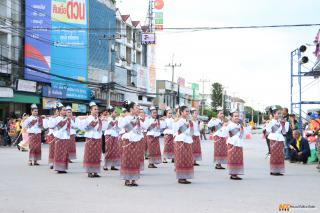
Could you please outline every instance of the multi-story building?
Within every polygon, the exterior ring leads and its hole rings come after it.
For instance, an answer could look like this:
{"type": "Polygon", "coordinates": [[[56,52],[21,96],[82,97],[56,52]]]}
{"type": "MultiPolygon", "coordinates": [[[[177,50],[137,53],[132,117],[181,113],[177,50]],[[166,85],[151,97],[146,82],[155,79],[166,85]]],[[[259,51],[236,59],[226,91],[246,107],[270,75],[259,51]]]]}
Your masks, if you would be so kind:
{"type": "Polygon", "coordinates": [[[165,109],[166,107],[175,108],[175,106],[180,105],[185,105],[191,107],[193,104],[194,91],[190,88],[188,87],[180,86],[176,83],[172,83],[171,81],[165,80],[157,80],[156,89],[157,93],[157,97],[155,103],[157,105],[162,109],[165,109]]]}
{"type": "Polygon", "coordinates": [[[36,82],[30,82],[22,81],[23,75],[23,49],[24,26],[25,17],[23,16],[25,7],[24,0],[17,0],[13,1],[9,0],[1,0],[0,3],[0,76],[0,119],[13,114],[19,116],[28,109],[26,103],[39,103],[39,98],[36,92],[36,82]]]}
{"type": "MultiPolygon", "coordinates": [[[[89,48],[88,55],[89,53],[88,70],[88,81],[104,84],[106,84],[112,81],[110,74],[114,72],[115,54],[115,48],[114,48],[116,36],[116,8],[114,4],[111,0],[90,0],[89,3],[89,29],[91,29],[88,36],[89,40],[89,48]],[[103,29],[105,30],[98,30],[103,29]]],[[[108,87],[91,87],[92,91],[92,98],[101,105],[107,105],[108,93],[108,87]]]]}
{"type": "Polygon", "coordinates": [[[179,87],[177,83],[174,83],[170,81],[164,80],[157,80],[156,87],[157,97],[155,103],[157,105],[162,109],[164,109],[167,107],[173,108],[177,105],[179,104],[177,99],[178,95],[179,87]]]}
{"type": "Polygon", "coordinates": [[[111,102],[115,105],[121,104],[125,100],[130,100],[147,107],[153,104],[154,95],[150,94],[150,84],[154,81],[150,77],[150,61],[151,55],[150,46],[141,44],[141,35],[145,28],[141,25],[139,21],[133,21],[130,15],[122,15],[118,9],[116,12],[116,34],[117,36],[115,46],[115,71],[112,80],[116,83],[115,90],[112,91],[111,97],[111,102]]]}
{"type": "Polygon", "coordinates": [[[236,109],[239,113],[239,118],[242,120],[246,119],[245,118],[245,111],[244,107],[245,101],[243,99],[236,97],[231,97],[231,109],[236,109]]]}

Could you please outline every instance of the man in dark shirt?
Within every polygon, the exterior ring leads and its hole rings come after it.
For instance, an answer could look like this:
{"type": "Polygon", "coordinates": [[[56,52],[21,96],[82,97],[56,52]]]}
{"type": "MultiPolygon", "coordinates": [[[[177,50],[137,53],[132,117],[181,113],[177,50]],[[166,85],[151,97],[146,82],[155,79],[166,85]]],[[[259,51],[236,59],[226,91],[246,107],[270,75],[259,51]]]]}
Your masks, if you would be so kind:
{"type": "Polygon", "coordinates": [[[290,148],[290,162],[303,162],[303,164],[306,164],[309,156],[310,156],[310,149],[309,144],[307,140],[301,136],[301,134],[298,130],[294,130],[292,134],[293,138],[291,141],[289,148],[290,148]]]}
{"type": "MultiPolygon", "coordinates": [[[[285,138],[285,142],[284,146],[285,150],[284,149],[285,153],[285,158],[286,160],[290,159],[289,150],[290,150],[289,148],[290,142],[292,138],[292,130],[289,124],[289,129],[287,133],[283,134],[283,135],[285,138]]],[[[288,112],[288,108],[283,108],[282,113],[283,118],[284,122],[286,122],[290,123],[290,120],[288,112]]]]}

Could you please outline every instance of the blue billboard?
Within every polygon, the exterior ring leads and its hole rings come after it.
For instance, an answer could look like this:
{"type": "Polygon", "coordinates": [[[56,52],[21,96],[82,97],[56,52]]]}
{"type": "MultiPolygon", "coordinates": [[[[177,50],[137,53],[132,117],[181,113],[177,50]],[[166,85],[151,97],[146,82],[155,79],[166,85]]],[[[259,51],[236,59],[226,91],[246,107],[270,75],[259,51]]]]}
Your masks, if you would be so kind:
{"type": "Polygon", "coordinates": [[[88,37],[87,29],[88,25],[88,0],[26,0],[26,27],[25,63],[27,66],[37,68],[55,75],[48,75],[26,68],[25,71],[25,78],[31,80],[40,82],[51,83],[51,87],[55,90],[66,89],[66,98],[75,99],[81,99],[85,100],[90,99],[90,92],[86,85],[80,82],[87,80],[87,71],[88,67],[87,63],[88,37]],[[67,80],[53,76],[58,75],[78,80],[79,82],[67,80]]]}

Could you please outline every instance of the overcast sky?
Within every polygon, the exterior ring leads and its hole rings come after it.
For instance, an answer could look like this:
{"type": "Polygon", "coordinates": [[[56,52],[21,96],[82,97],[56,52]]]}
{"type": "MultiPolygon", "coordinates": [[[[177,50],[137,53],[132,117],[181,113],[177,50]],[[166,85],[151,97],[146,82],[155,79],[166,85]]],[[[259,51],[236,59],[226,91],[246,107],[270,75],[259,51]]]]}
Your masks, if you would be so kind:
{"type": "MultiPolygon", "coordinates": [[[[176,69],[176,76],[183,76],[187,82],[196,82],[202,79],[208,79],[212,82],[218,82],[225,86],[228,94],[237,96],[246,100],[250,104],[257,108],[259,103],[260,108],[267,105],[277,104],[289,107],[290,103],[290,52],[304,43],[312,43],[317,32],[320,27],[306,27],[306,28],[272,29],[220,30],[196,32],[174,32],[165,30],[157,35],[157,79],[171,79],[171,70],[165,67],[171,60],[173,53],[175,63],[182,63],[182,67],[176,69]]],[[[320,0],[315,0],[226,0],[222,1],[214,0],[199,0],[195,1],[177,0],[165,0],[164,15],[164,27],[206,27],[285,24],[297,24],[320,23],[320,0]]],[[[145,21],[148,5],[148,0],[116,0],[122,14],[130,14],[133,20],[145,21]]],[[[320,85],[319,80],[314,82],[315,86],[305,90],[303,96],[304,100],[319,100],[320,94],[320,85]]],[[[307,53],[311,61],[307,66],[311,67],[316,60],[312,53],[315,48],[309,47],[307,53]]],[[[211,85],[207,83],[204,90],[209,94],[211,85]]],[[[305,79],[305,86],[315,79],[305,79]]]]}

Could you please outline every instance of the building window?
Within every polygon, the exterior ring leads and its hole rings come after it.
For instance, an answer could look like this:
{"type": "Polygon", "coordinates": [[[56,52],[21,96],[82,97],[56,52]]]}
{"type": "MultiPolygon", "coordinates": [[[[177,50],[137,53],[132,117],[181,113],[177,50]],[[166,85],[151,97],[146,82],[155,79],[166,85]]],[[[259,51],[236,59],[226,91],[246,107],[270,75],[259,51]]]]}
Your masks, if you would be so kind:
{"type": "Polygon", "coordinates": [[[121,23],[118,19],[116,22],[117,33],[121,35],[121,23]]]}
{"type": "Polygon", "coordinates": [[[142,45],[142,65],[145,67],[149,66],[148,65],[148,56],[147,45],[142,45]]]}
{"type": "Polygon", "coordinates": [[[142,101],[143,100],[143,96],[139,95],[138,98],[139,101],[142,101]]]}
{"type": "Polygon", "coordinates": [[[114,101],[119,102],[123,102],[124,100],[124,94],[118,93],[111,93],[111,100],[114,101]]]}
{"type": "Polygon", "coordinates": [[[127,42],[130,43],[132,42],[132,28],[129,26],[126,27],[126,32],[127,42]]]}
{"type": "Polygon", "coordinates": [[[147,97],[147,101],[150,102],[154,101],[153,100],[153,98],[151,97],[147,97]]]}
{"type": "Polygon", "coordinates": [[[132,62],[132,55],[131,48],[127,47],[126,48],[126,56],[127,66],[130,66],[132,62]]]}
{"type": "Polygon", "coordinates": [[[137,50],[136,55],[136,64],[142,65],[141,64],[141,52],[138,52],[137,50]]]}

